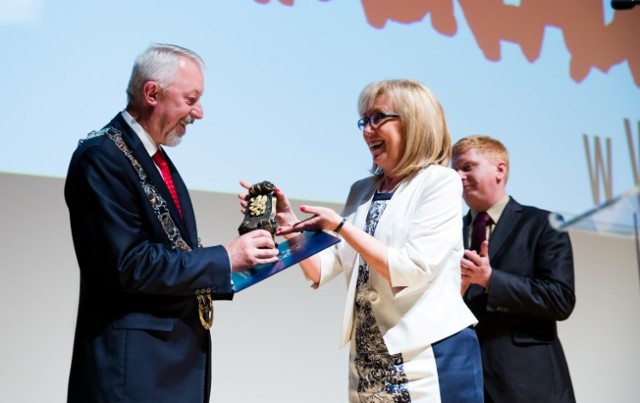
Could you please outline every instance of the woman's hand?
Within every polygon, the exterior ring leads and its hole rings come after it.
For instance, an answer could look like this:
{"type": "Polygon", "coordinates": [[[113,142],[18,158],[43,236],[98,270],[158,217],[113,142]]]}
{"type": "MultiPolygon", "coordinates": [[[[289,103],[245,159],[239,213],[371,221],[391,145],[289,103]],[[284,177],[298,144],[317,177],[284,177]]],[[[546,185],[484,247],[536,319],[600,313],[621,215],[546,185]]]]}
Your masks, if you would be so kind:
{"type": "Polygon", "coordinates": [[[252,187],[250,186],[252,185],[245,181],[240,181],[240,185],[247,190],[247,193],[238,193],[237,197],[240,201],[241,208],[241,212],[243,215],[246,214],[246,211],[250,197],[248,190],[252,187]]]}
{"type": "Polygon", "coordinates": [[[279,226],[285,226],[292,225],[299,221],[290,203],[285,195],[280,188],[276,188],[274,192],[276,199],[276,220],[279,226]]]}
{"type": "Polygon", "coordinates": [[[277,235],[283,235],[295,232],[325,230],[335,230],[342,221],[342,217],[332,209],[324,207],[317,206],[301,205],[300,211],[307,214],[312,214],[312,216],[300,221],[287,225],[283,225],[278,228],[277,235]]]}

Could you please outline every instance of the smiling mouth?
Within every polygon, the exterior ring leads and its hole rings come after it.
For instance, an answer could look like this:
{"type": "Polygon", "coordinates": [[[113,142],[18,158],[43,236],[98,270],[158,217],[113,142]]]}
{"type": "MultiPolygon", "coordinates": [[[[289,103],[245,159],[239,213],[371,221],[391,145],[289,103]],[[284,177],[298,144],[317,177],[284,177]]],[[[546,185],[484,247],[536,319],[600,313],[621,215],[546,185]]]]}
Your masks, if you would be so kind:
{"type": "Polygon", "coordinates": [[[384,141],[374,141],[369,144],[370,151],[374,151],[380,148],[384,143],[384,141]]]}
{"type": "Polygon", "coordinates": [[[179,124],[186,128],[186,126],[193,123],[194,121],[194,120],[191,116],[187,116],[179,121],[179,124]]]}

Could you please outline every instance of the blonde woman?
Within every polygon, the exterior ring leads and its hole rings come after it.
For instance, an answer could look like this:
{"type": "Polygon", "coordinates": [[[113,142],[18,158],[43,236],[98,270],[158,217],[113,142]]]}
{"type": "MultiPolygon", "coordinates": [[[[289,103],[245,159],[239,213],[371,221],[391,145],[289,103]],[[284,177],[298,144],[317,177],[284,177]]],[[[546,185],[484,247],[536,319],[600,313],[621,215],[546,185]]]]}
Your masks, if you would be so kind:
{"type": "Polygon", "coordinates": [[[460,259],[463,253],[460,178],[448,165],[451,153],[451,142],[443,110],[434,94],[421,83],[413,80],[389,80],[371,83],[363,89],[358,100],[359,128],[373,161],[372,175],[353,184],[341,215],[328,208],[304,205],[299,210],[311,216],[300,222],[281,190],[277,189],[279,234],[289,237],[300,230],[329,230],[338,234],[343,242],[302,262],[300,267],[317,288],[342,273],[346,276],[348,288],[341,342],[350,343],[349,384],[349,402],[482,402],[482,376],[479,346],[472,327],[477,321],[460,297],[460,259]]]}

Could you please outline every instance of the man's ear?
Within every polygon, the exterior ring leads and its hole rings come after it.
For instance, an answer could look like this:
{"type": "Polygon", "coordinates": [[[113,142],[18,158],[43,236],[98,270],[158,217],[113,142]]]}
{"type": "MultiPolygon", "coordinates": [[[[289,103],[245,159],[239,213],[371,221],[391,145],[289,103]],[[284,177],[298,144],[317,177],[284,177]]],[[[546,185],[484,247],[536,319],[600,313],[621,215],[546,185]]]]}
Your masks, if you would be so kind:
{"type": "Polygon", "coordinates": [[[496,168],[496,177],[498,181],[499,182],[500,182],[504,181],[507,175],[507,165],[505,162],[501,161],[497,163],[496,168]]]}
{"type": "Polygon", "coordinates": [[[152,81],[147,81],[143,87],[143,92],[145,101],[151,106],[155,106],[158,102],[161,90],[160,86],[156,82],[152,81]]]}

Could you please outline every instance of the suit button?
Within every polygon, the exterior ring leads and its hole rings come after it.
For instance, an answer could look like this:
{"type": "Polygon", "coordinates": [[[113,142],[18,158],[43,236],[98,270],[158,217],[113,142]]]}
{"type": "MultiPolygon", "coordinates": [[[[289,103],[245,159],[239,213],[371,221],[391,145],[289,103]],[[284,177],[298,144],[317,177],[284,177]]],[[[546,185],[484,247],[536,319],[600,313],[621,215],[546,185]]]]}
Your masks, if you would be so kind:
{"type": "Polygon", "coordinates": [[[374,303],[378,301],[378,296],[379,298],[377,291],[372,290],[368,292],[368,296],[367,296],[370,302],[374,303]]]}

